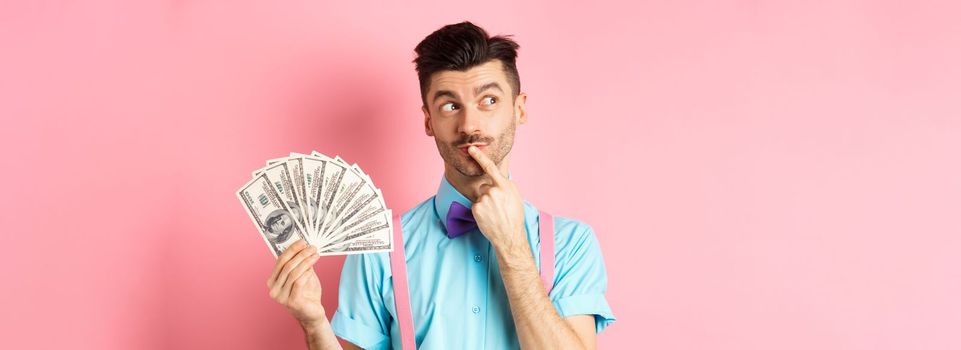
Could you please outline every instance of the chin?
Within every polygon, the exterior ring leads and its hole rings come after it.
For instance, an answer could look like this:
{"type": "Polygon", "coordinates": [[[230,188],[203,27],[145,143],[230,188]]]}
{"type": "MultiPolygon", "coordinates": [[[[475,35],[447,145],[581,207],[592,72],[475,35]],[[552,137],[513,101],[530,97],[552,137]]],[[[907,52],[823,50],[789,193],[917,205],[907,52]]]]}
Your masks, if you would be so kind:
{"type": "Polygon", "coordinates": [[[484,170],[477,165],[473,164],[457,164],[453,167],[464,176],[473,177],[480,176],[484,175],[484,170]]]}

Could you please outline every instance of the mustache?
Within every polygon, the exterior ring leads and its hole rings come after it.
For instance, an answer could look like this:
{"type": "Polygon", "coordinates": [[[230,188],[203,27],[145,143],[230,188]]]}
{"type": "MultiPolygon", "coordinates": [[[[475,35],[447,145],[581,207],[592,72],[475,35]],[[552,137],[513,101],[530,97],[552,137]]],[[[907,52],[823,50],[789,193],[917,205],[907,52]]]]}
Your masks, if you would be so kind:
{"type": "Polygon", "coordinates": [[[492,137],[487,137],[479,135],[474,134],[472,135],[467,135],[460,138],[456,140],[453,144],[456,146],[460,146],[470,144],[478,143],[482,143],[489,144],[494,142],[496,140],[492,137]]]}

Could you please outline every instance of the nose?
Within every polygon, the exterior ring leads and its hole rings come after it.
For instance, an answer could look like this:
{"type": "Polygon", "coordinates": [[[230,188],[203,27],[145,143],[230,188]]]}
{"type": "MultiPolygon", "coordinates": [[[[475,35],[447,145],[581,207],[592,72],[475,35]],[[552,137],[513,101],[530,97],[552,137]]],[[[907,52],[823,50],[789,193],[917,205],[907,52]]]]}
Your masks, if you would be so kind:
{"type": "Polygon", "coordinates": [[[481,119],[482,117],[481,112],[476,109],[468,107],[462,109],[459,121],[458,132],[469,135],[476,133],[480,131],[481,119]]]}

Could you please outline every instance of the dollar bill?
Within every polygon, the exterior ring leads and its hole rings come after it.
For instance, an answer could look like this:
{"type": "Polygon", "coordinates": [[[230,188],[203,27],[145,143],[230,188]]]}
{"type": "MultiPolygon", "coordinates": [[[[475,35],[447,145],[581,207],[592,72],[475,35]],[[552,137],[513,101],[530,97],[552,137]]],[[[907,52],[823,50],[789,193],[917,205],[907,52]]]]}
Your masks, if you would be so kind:
{"type": "MultiPolygon", "coordinates": [[[[377,198],[380,199],[372,202],[381,204],[370,204],[363,206],[356,210],[358,212],[349,220],[347,220],[341,225],[328,231],[322,238],[332,238],[344,234],[353,230],[359,225],[384,212],[388,209],[383,204],[382,198],[377,198]]],[[[378,188],[376,192],[378,196],[383,196],[378,188]]]]}
{"type": "Polygon", "coordinates": [[[323,249],[319,250],[321,254],[342,254],[361,253],[391,250],[393,233],[392,212],[388,210],[356,227],[356,229],[331,241],[326,241],[323,249]]]}
{"type": "Polygon", "coordinates": [[[310,229],[307,225],[305,205],[301,198],[297,194],[296,187],[287,162],[283,162],[277,162],[262,169],[262,174],[274,185],[275,189],[280,196],[286,200],[286,204],[296,216],[296,220],[301,224],[301,227],[307,228],[306,234],[311,234],[310,229]]]}
{"type": "Polygon", "coordinates": [[[359,165],[349,163],[339,156],[331,157],[314,151],[308,154],[292,152],[286,157],[273,158],[266,161],[267,166],[252,172],[252,179],[237,192],[238,197],[274,256],[278,256],[294,242],[302,239],[315,246],[322,255],[337,255],[370,252],[391,251],[393,242],[392,213],[386,205],[383,194],[359,165]]]}
{"type": "Polygon", "coordinates": [[[317,219],[315,232],[322,236],[324,223],[329,219],[332,214],[332,209],[335,203],[335,200],[342,190],[345,176],[348,174],[348,168],[334,161],[328,161],[325,165],[324,181],[320,196],[320,205],[318,209],[319,213],[317,219]]]}
{"type": "Polygon", "coordinates": [[[317,226],[317,220],[323,213],[319,211],[320,206],[321,194],[325,181],[331,180],[325,177],[326,167],[326,161],[320,158],[309,156],[303,157],[303,176],[307,195],[306,199],[308,203],[308,215],[309,221],[308,223],[312,228],[317,226]]]}
{"type": "Polygon", "coordinates": [[[281,254],[291,245],[298,240],[305,239],[305,231],[296,218],[292,210],[286,205],[286,201],[275,189],[274,185],[265,174],[261,174],[244,185],[236,194],[241,203],[273,254],[275,258],[281,254]]]}
{"type": "Polygon", "coordinates": [[[291,179],[293,181],[294,189],[300,202],[304,216],[305,222],[309,222],[310,209],[305,205],[308,204],[305,193],[306,191],[305,186],[303,166],[303,157],[292,157],[287,160],[286,164],[287,164],[291,179]]]}
{"type": "Polygon", "coordinates": [[[354,220],[360,213],[366,209],[376,210],[377,209],[386,209],[380,191],[375,187],[369,177],[360,170],[355,164],[350,170],[358,181],[359,186],[354,192],[350,194],[350,198],[344,199],[345,207],[326,227],[322,235],[326,236],[330,236],[338,232],[341,226],[354,220]]]}
{"type": "Polygon", "coordinates": [[[338,188],[335,193],[329,211],[324,219],[320,230],[317,230],[321,236],[325,236],[335,223],[337,218],[341,217],[344,211],[355,199],[358,193],[364,185],[364,179],[359,175],[349,166],[345,171],[338,188]]]}

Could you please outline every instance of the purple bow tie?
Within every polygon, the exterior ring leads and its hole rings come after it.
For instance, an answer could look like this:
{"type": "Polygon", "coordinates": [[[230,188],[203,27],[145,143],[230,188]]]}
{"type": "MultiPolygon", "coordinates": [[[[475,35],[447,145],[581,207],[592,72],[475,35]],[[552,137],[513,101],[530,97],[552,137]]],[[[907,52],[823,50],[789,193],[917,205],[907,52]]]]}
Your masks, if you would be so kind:
{"type": "Polygon", "coordinates": [[[446,219],[447,235],[451,240],[478,227],[472,213],[471,209],[454,200],[449,207],[446,219]]]}

